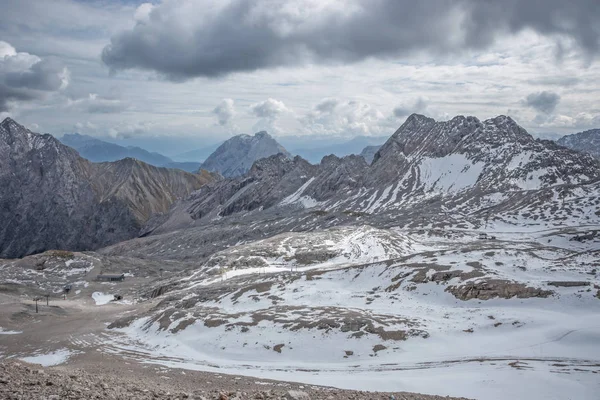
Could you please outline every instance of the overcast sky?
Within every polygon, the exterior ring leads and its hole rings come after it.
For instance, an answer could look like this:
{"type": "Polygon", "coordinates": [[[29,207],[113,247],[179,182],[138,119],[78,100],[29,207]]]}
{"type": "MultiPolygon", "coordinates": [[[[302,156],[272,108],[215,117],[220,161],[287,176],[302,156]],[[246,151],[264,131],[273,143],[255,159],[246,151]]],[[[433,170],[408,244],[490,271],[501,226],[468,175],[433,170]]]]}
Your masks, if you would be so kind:
{"type": "Polygon", "coordinates": [[[572,133],[600,126],[600,7],[597,0],[300,0],[162,0],[151,2],[107,0],[2,0],[0,19],[0,117],[10,116],[37,131],[60,135],[73,132],[143,143],[164,143],[166,153],[175,151],[167,143],[212,143],[239,133],[251,133],[264,129],[275,135],[386,136],[391,135],[412,111],[443,120],[461,114],[483,119],[508,113],[534,135],[572,133]]]}

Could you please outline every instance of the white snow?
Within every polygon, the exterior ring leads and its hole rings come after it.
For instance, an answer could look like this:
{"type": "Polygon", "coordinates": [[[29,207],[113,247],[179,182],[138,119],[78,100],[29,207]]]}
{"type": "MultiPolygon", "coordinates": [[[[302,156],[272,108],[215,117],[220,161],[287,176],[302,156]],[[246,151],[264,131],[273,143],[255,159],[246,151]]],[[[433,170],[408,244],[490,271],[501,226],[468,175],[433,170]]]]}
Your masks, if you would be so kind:
{"type": "Polygon", "coordinates": [[[107,304],[113,300],[114,300],[114,295],[110,294],[106,294],[102,292],[95,292],[91,295],[97,305],[99,306],[107,304]]]}
{"type": "Polygon", "coordinates": [[[424,190],[429,191],[434,191],[443,193],[448,192],[457,192],[475,185],[485,166],[485,163],[474,163],[462,154],[451,154],[441,158],[424,157],[419,164],[420,180],[424,185],[424,190]]]}
{"type": "Polygon", "coordinates": [[[13,335],[20,334],[23,332],[21,331],[16,331],[4,330],[1,326],[0,329],[0,335],[13,335]]]}
{"type": "Polygon", "coordinates": [[[29,363],[40,364],[43,366],[53,366],[61,364],[66,362],[72,355],[77,354],[77,352],[64,348],[47,353],[37,354],[31,356],[21,357],[18,359],[29,363]]]}
{"type": "MultiPolygon", "coordinates": [[[[408,391],[491,400],[510,398],[545,399],[594,399],[600,387],[596,365],[600,363],[600,324],[596,321],[599,301],[587,287],[555,288],[547,286],[549,280],[585,280],[597,284],[599,279],[582,273],[595,257],[575,256],[569,249],[540,247],[549,235],[559,235],[559,230],[536,231],[534,227],[524,227],[493,221],[486,231],[499,237],[496,241],[478,241],[478,231],[448,229],[442,236],[393,230],[401,239],[390,240],[390,231],[371,228],[344,227],[334,235],[331,231],[284,234],[273,239],[280,247],[281,257],[265,258],[267,267],[230,270],[226,277],[285,271],[296,253],[312,242],[342,254],[325,262],[299,267],[298,271],[317,269],[323,271],[314,280],[296,272],[293,279],[282,278],[264,294],[251,289],[234,299],[235,291],[201,304],[216,318],[225,318],[230,322],[252,322],[256,312],[277,317],[263,319],[244,333],[225,324],[215,327],[205,326],[202,318],[176,334],[169,331],[188,316],[173,320],[169,328],[160,330],[157,324],[148,325],[148,318],[140,319],[113,336],[105,351],[135,353],[141,361],[175,367],[326,385],[352,389],[382,391],[408,391]],[[552,289],[557,295],[548,298],[475,300],[461,301],[445,291],[447,285],[459,283],[456,278],[446,284],[402,282],[399,287],[387,291],[396,276],[414,272],[412,265],[447,265],[450,271],[474,272],[474,261],[482,265],[487,275],[496,278],[524,282],[531,286],[552,289]],[[428,338],[414,336],[405,341],[385,340],[373,334],[351,339],[351,332],[307,328],[291,329],[285,327],[286,320],[297,322],[333,317],[342,312],[352,312],[357,320],[366,319],[387,330],[406,330],[408,321],[429,334],[428,338]],[[268,296],[278,297],[287,309],[275,308],[268,296]],[[387,348],[375,353],[373,347],[379,343],[387,348]],[[276,344],[284,344],[281,353],[272,350],[276,344]],[[376,263],[363,267],[350,267],[368,261],[376,263]],[[354,353],[345,359],[347,349],[354,353]]],[[[193,276],[189,278],[189,294],[196,293],[196,284],[207,285],[215,282],[193,276]]],[[[255,247],[261,255],[271,238],[239,247],[255,247]]],[[[242,249],[230,248],[232,254],[242,249]]],[[[425,275],[432,277],[433,268],[425,275]]]]}
{"type": "Polygon", "coordinates": [[[279,205],[287,205],[292,204],[299,203],[305,208],[311,208],[316,206],[320,203],[309,196],[302,196],[303,193],[314,180],[316,178],[312,177],[299,188],[296,192],[282,200],[279,205]]]}

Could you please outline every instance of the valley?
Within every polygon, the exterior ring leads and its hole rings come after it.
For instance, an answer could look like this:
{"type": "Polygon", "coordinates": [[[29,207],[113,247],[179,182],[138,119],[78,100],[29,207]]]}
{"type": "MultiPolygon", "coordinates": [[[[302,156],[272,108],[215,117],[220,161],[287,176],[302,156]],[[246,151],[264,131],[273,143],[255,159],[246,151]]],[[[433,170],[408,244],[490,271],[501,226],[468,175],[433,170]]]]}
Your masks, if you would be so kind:
{"type": "MultiPolygon", "coordinates": [[[[253,398],[397,398],[414,399],[441,396],[475,399],[592,399],[600,387],[600,325],[597,318],[600,301],[600,224],[599,201],[600,164],[590,156],[534,138],[507,116],[481,121],[474,117],[457,117],[444,122],[413,114],[375,154],[370,165],[361,156],[326,156],[318,165],[281,153],[256,160],[245,174],[225,178],[204,172],[205,183],[190,192],[178,179],[191,179],[182,172],[151,167],[133,159],[132,168],[112,176],[110,171],[91,176],[95,185],[116,198],[137,200],[128,203],[128,209],[141,223],[137,236],[92,248],[49,249],[19,258],[0,260],[0,356],[7,362],[37,363],[57,371],[94,371],[109,379],[120,379],[121,373],[145,379],[161,377],[155,392],[178,399],[182,390],[198,398],[253,398]],[[162,202],[155,182],[168,182],[180,195],[162,202]],[[194,378],[208,382],[194,387],[194,378]]],[[[28,131],[11,128],[12,134],[33,135],[28,131]]],[[[112,168],[112,163],[101,163],[90,168],[112,168]]],[[[244,143],[256,145],[248,136],[244,143]]]]}

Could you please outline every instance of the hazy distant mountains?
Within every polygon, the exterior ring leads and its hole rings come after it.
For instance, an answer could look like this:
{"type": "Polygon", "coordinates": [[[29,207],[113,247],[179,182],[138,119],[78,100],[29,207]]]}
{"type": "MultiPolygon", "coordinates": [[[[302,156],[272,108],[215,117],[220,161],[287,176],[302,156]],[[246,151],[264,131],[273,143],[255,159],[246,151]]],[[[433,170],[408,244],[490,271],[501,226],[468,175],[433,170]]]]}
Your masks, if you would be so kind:
{"type": "Polygon", "coordinates": [[[566,136],[561,138],[557,141],[560,145],[579,151],[588,153],[597,158],[600,158],[600,129],[594,129],[566,136]]]}
{"type": "Polygon", "coordinates": [[[75,149],[83,157],[93,162],[115,161],[129,157],[157,166],[162,166],[174,161],[170,158],[155,152],[149,152],[139,147],[130,146],[126,147],[116,144],[104,141],[90,136],[75,133],[73,134],[66,134],[60,139],[62,143],[75,149]]]}
{"type": "Polygon", "coordinates": [[[75,149],[83,157],[93,162],[110,162],[120,160],[127,158],[133,158],[155,166],[180,169],[189,172],[193,172],[198,170],[200,166],[201,162],[175,162],[170,158],[159,153],[154,152],[150,152],[139,147],[131,146],[123,146],[105,141],[86,135],[76,133],[72,134],[66,134],[60,139],[62,143],[75,149]]]}
{"type": "Polygon", "coordinates": [[[240,176],[248,172],[254,163],[258,160],[277,154],[283,154],[288,157],[290,156],[286,149],[282,146],[265,131],[260,131],[253,136],[247,135],[238,135],[229,139],[219,146],[206,160],[202,165],[203,169],[213,172],[217,172],[226,177],[233,177],[240,176]]]}
{"type": "Polygon", "coordinates": [[[360,136],[350,139],[337,137],[333,138],[290,136],[292,137],[282,137],[277,139],[293,154],[297,155],[314,164],[320,163],[323,157],[332,154],[341,157],[353,154],[358,155],[368,146],[381,146],[389,137],[376,137],[360,136]]]}
{"type": "Polygon", "coordinates": [[[380,145],[376,145],[374,146],[368,146],[363,149],[360,154],[365,160],[368,164],[371,164],[374,158],[375,154],[382,146],[380,145]]]}
{"type": "MultiPolygon", "coordinates": [[[[85,250],[94,249],[137,236],[141,227],[153,214],[165,212],[176,199],[183,197],[214,179],[210,173],[193,174],[175,169],[159,168],[135,159],[127,158],[113,162],[93,163],[81,157],[74,149],[63,144],[52,136],[34,133],[7,117],[0,125],[0,222],[0,258],[18,257],[51,249],[85,250]]],[[[73,139],[83,141],[78,136],[73,139]]]]}
{"type": "Polygon", "coordinates": [[[207,159],[222,143],[222,142],[183,153],[182,153],[172,157],[175,161],[180,162],[196,162],[200,163],[207,159]]]}

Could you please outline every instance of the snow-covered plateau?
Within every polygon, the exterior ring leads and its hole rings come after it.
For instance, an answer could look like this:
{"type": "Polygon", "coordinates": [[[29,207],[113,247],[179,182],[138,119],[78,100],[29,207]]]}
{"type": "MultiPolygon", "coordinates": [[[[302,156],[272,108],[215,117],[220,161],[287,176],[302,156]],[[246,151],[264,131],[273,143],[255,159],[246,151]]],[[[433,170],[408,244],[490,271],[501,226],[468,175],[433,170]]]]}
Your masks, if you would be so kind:
{"type": "Polygon", "coordinates": [[[538,230],[499,224],[484,232],[496,239],[481,239],[478,231],[460,229],[410,231],[344,227],[324,231],[285,234],[262,241],[236,246],[218,253],[193,274],[179,280],[171,290],[140,318],[127,318],[110,326],[106,351],[168,366],[337,386],[342,388],[382,391],[406,391],[484,399],[526,398],[531,399],[593,399],[600,388],[600,309],[597,242],[578,243],[578,249],[564,245],[572,235],[560,229],[538,230]]]}

